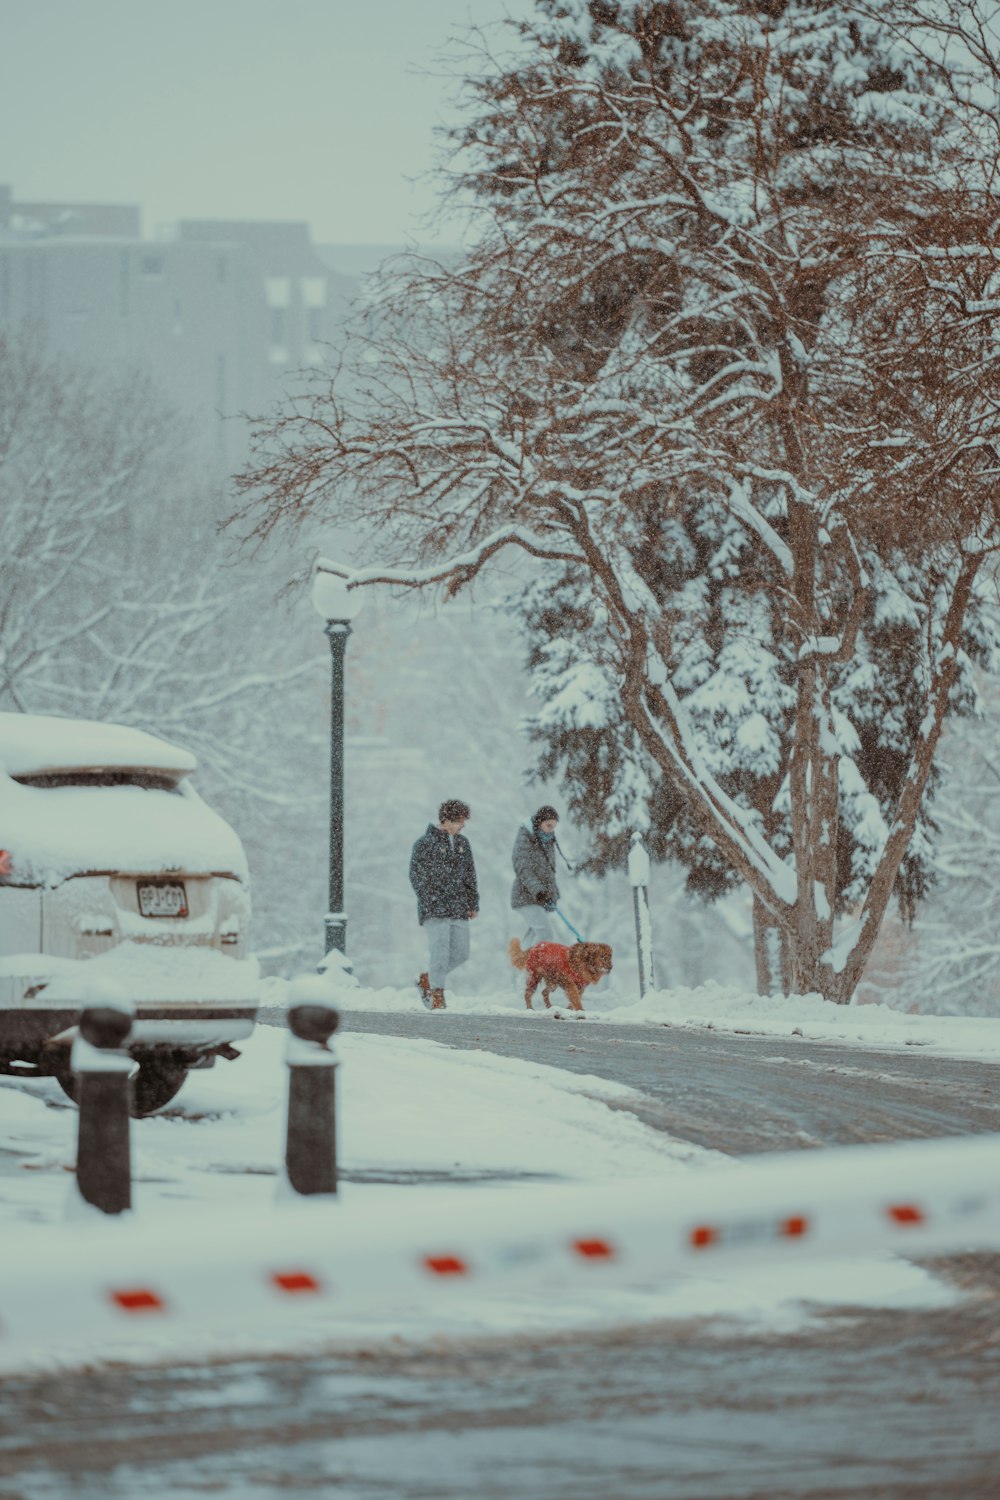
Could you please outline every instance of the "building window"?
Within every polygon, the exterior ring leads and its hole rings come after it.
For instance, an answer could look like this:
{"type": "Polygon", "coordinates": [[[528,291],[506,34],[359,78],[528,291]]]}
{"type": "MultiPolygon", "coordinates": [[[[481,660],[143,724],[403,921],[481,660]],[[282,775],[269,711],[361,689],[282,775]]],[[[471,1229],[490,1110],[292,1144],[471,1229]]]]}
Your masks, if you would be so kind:
{"type": "Polygon", "coordinates": [[[27,260],[27,274],[26,297],[29,317],[44,320],[46,311],[48,258],[43,254],[38,256],[30,255],[27,260]]]}
{"type": "Polygon", "coordinates": [[[288,310],[291,305],[291,279],[287,277],[265,277],[265,296],[267,306],[270,310],[270,344],[268,356],[270,363],[276,365],[289,363],[289,354],[286,342],[288,334],[288,310]]]}
{"type": "Polygon", "coordinates": [[[321,308],[326,305],[327,295],[327,281],[325,277],[302,277],[301,282],[301,292],[304,305],[309,308],[321,308]]]}
{"type": "Polygon", "coordinates": [[[321,308],[311,307],[307,309],[307,335],[309,340],[314,343],[320,343],[323,338],[323,317],[321,308]]]}
{"type": "Polygon", "coordinates": [[[291,280],[287,277],[265,277],[265,294],[267,305],[271,308],[288,308],[291,303],[291,280]]]}

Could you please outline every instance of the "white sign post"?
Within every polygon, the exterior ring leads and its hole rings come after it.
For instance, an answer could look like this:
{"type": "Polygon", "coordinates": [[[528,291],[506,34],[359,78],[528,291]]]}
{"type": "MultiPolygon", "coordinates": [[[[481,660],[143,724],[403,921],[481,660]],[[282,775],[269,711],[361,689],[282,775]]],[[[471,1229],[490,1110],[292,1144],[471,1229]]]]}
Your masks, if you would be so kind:
{"type": "Polygon", "coordinates": [[[644,846],[641,833],[635,831],[631,837],[631,846],[628,858],[628,872],[633,891],[638,959],[640,998],[655,985],[653,963],[651,924],[648,899],[648,887],[650,868],[649,856],[644,846]]]}

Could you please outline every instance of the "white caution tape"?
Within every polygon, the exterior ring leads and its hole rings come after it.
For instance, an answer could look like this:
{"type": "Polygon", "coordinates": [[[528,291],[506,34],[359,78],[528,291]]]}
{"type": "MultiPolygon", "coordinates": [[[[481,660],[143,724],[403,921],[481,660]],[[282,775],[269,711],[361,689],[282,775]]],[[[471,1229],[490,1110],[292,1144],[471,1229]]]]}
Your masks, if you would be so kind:
{"type": "Polygon", "coordinates": [[[752,1260],[780,1264],[809,1254],[824,1257],[891,1252],[907,1254],[1000,1247],[1000,1135],[811,1151],[747,1159],[690,1176],[595,1185],[409,1189],[404,1200],[366,1202],[364,1188],[349,1189],[349,1201],[301,1199],[247,1213],[210,1213],[181,1204],[173,1214],[87,1220],[6,1233],[0,1287],[0,1352],[14,1342],[62,1349],[84,1337],[95,1346],[174,1323],[243,1333],[306,1315],[315,1332],[317,1314],[334,1333],[337,1318],[390,1304],[421,1306],[430,1296],[459,1297],[464,1289],[534,1288],[547,1299],[569,1289],[656,1285],[680,1273],[721,1272],[752,1260]]]}

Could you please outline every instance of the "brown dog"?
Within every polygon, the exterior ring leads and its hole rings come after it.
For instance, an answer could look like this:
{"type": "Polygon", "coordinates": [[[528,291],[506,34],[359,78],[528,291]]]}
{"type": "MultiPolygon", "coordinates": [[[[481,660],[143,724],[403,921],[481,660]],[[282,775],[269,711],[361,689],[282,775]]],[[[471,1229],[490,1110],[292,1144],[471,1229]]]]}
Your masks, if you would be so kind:
{"type": "Polygon", "coordinates": [[[538,984],[542,983],[542,997],[547,1008],[551,1008],[550,993],[553,988],[563,988],[571,1008],[582,1012],[582,990],[612,971],[612,949],[608,944],[582,942],[569,946],[553,942],[540,942],[525,952],[517,938],[512,938],[509,945],[510,961],[515,968],[527,970],[525,993],[526,1008],[532,1009],[532,997],[538,984]]]}

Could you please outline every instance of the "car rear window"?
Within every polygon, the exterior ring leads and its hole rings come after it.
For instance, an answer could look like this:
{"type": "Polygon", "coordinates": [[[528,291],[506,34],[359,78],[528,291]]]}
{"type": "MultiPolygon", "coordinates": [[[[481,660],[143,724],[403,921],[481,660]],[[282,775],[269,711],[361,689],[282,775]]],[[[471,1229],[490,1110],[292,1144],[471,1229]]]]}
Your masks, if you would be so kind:
{"type": "Polygon", "coordinates": [[[121,769],[107,770],[66,771],[21,775],[12,778],[22,785],[43,788],[66,787],[105,787],[130,786],[159,791],[178,792],[177,779],[161,772],[121,769]]]}

